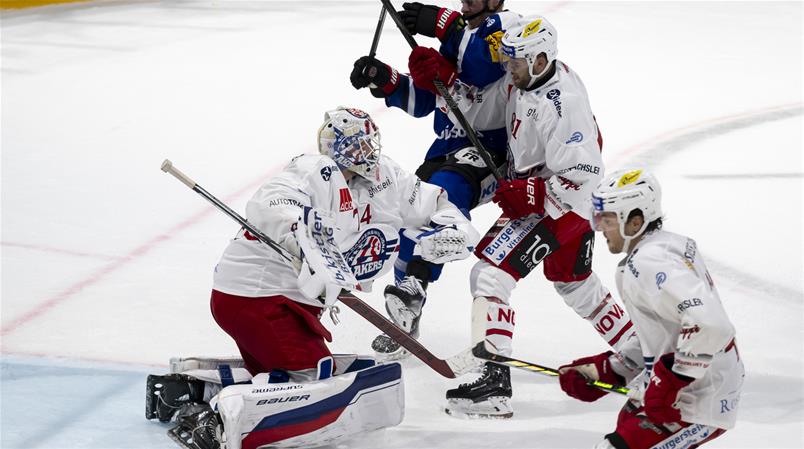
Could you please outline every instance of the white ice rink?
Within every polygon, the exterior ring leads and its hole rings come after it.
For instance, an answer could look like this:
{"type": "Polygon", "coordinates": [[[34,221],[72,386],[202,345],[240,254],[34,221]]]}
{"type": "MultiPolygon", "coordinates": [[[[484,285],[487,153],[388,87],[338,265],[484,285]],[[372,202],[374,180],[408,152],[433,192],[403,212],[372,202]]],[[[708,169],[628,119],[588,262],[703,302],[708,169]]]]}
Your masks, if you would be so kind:
{"type": "MultiPolygon", "coordinates": [[[[379,1],[213,1],[109,2],[2,13],[2,370],[0,448],[174,448],[162,425],[143,419],[145,374],[165,371],[169,356],[237,354],[232,341],[213,323],[208,306],[212,267],[238,226],[158,168],[165,157],[238,211],[258,185],[296,154],[315,151],[315,133],[325,110],[350,104],[370,111],[382,130],[384,151],[412,172],[432,140],[431,119],[413,119],[348,84],[353,60],[368,52],[380,5],[379,1]]],[[[559,30],[559,56],[583,77],[604,138],[604,157],[610,170],[636,161],[652,166],[663,184],[666,229],[696,238],[734,324],[747,371],[738,425],[706,448],[804,448],[804,297],[802,253],[802,3],[509,2],[507,7],[522,13],[544,13],[559,30]]],[[[442,413],[444,391],[458,383],[440,377],[415,359],[404,362],[408,409],[402,425],[342,444],[336,448],[588,448],[613,429],[622,398],[610,396],[590,405],[572,400],[559,391],[557,380],[523,372],[514,372],[514,419],[486,422],[457,420],[442,413]]],[[[519,284],[512,303],[518,309],[514,356],[551,366],[605,349],[593,330],[571,311],[538,272],[519,284]]],[[[441,281],[432,286],[422,320],[422,343],[444,358],[468,345],[470,302],[467,260],[448,266],[441,281]]],[[[376,330],[345,307],[338,327],[324,321],[335,337],[334,351],[367,353],[376,330]]],[[[377,57],[405,70],[408,47],[388,19],[377,57]]],[[[616,261],[599,239],[594,267],[611,289],[616,261]]],[[[489,204],[474,212],[476,227],[486,229],[499,210],[489,204]]],[[[381,287],[364,298],[382,309],[381,287]]]]}

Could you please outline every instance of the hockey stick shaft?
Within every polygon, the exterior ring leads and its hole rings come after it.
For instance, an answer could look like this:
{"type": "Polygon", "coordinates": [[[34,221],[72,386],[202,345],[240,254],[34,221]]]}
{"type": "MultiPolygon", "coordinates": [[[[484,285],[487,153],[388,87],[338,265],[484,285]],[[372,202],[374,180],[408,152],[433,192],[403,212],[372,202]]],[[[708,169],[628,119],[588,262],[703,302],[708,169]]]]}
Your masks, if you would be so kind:
{"type": "MultiPolygon", "coordinates": [[[[456,370],[461,370],[457,364],[455,371],[448,360],[440,359],[434,355],[421,344],[362,300],[347,290],[342,290],[338,298],[341,302],[386,334],[435,371],[445,377],[450,378],[456,378],[456,370]]],[[[166,159],[161,166],[161,170],[172,175],[241,225],[253,235],[285,258],[290,261],[299,259],[288,252],[269,237],[257,229],[241,216],[200,186],[190,178],[172,165],[171,161],[166,159]]]]}
{"type": "Polygon", "coordinates": [[[192,190],[197,193],[238,223],[261,241],[276,251],[285,259],[291,262],[299,258],[290,253],[259,230],[241,216],[211,194],[182,172],[175,167],[170,160],[166,159],[161,166],[162,171],[170,174],[179,180],[192,190]]]}
{"type": "MultiPolygon", "coordinates": [[[[458,105],[442,81],[436,78],[434,84],[439,93],[445,100],[450,110],[458,121],[461,127],[465,130],[470,141],[477,150],[486,165],[490,170],[497,181],[500,185],[503,178],[490,153],[478,138],[476,132],[469,123],[465,116],[460,110],[458,105]]],[[[411,34],[403,24],[400,17],[389,0],[381,0],[381,2],[412,49],[418,47],[417,43],[411,34]]]]}
{"type": "Polygon", "coordinates": [[[375,30],[374,36],[370,50],[369,55],[367,55],[371,58],[375,58],[376,54],[380,37],[382,33],[386,15],[386,9],[383,4],[377,26],[375,30]]]}
{"type": "MultiPolygon", "coordinates": [[[[497,354],[492,353],[487,350],[484,342],[480,342],[472,349],[472,353],[475,357],[502,365],[540,374],[552,377],[558,377],[560,374],[558,370],[533,363],[520,360],[497,354]]],[[[630,390],[624,386],[614,385],[599,381],[590,381],[589,385],[605,391],[624,395],[628,395],[630,390]]]]}

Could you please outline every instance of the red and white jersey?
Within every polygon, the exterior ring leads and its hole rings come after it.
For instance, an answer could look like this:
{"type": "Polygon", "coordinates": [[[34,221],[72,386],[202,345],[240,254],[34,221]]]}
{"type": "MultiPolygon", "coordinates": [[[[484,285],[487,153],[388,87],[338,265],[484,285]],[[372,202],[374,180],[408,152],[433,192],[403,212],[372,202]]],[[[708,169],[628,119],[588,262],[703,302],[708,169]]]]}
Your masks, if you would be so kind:
{"type": "Polygon", "coordinates": [[[637,388],[645,389],[654,365],[663,354],[674,353],[675,359],[672,371],[697,379],[679,393],[679,407],[684,421],[728,429],[734,426],[744,373],[744,369],[734,342],[735,330],[726,313],[717,291],[694,240],[678,234],[658,230],[646,235],[620,264],[617,275],[617,287],[636,330],[643,356],[644,370],[637,382],[637,388]]]}
{"type": "Polygon", "coordinates": [[[497,86],[498,94],[507,97],[506,115],[508,136],[509,175],[513,178],[537,176],[546,180],[545,212],[556,220],[570,210],[585,218],[591,218],[591,193],[603,176],[604,170],[601,154],[602,141],[589,102],[586,89],[580,78],[563,62],[556,60],[554,74],[544,84],[529,90],[515,88],[509,72],[497,86]]]}
{"type": "MultiPolygon", "coordinates": [[[[280,173],[261,186],[246,205],[246,217],[249,222],[282,246],[298,255],[298,250],[291,228],[296,224],[305,206],[329,212],[334,217],[337,243],[362,285],[391,269],[398,253],[398,230],[403,227],[412,228],[430,225],[432,215],[444,212],[458,224],[469,222],[447,199],[447,195],[440,187],[420,181],[415,175],[406,172],[387,156],[381,156],[376,178],[372,182],[356,175],[347,182],[333,160],[324,155],[302,155],[297,157],[280,173]]],[[[248,297],[259,297],[281,295],[306,304],[321,306],[322,302],[305,297],[297,287],[298,270],[273,250],[241,229],[225,250],[215,270],[213,288],[224,293],[248,297]]]]}

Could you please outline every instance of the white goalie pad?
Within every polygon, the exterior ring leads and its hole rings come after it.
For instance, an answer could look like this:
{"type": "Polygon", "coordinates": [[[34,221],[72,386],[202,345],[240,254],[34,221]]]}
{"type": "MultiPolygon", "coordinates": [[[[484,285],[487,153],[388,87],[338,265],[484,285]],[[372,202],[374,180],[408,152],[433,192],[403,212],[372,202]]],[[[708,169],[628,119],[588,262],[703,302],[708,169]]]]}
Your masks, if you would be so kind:
{"type": "Polygon", "coordinates": [[[400,364],[390,363],[314,382],[252,385],[234,385],[224,388],[211,403],[220,415],[223,424],[222,447],[229,449],[253,448],[267,446],[280,448],[299,447],[315,447],[327,444],[333,444],[359,434],[399,424],[404,417],[404,394],[400,364]]]}

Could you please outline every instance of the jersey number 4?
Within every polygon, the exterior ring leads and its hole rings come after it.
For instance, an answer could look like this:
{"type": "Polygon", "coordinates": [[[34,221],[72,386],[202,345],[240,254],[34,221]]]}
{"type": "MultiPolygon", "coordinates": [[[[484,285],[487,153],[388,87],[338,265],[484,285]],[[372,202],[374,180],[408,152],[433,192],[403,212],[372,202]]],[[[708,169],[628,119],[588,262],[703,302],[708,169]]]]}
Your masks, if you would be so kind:
{"type": "MultiPolygon", "coordinates": [[[[371,205],[367,204],[360,218],[360,223],[370,224],[371,220],[371,205]]],[[[353,210],[353,216],[356,217],[359,215],[359,207],[354,209],[353,210]]]]}

